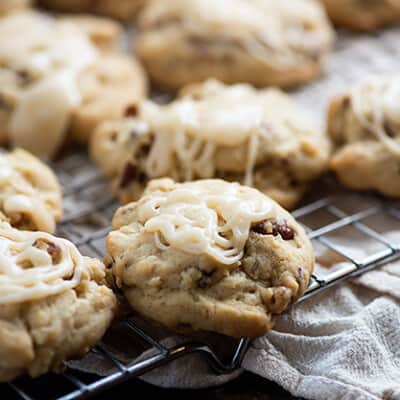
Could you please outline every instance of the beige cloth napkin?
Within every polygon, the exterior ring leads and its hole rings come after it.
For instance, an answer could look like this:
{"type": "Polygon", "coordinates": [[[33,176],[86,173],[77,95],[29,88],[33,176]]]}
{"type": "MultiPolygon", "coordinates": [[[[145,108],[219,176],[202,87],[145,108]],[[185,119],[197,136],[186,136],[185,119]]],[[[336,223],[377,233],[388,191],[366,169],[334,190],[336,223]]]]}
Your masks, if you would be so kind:
{"type": "MultiPolygon", "coordinates": [[[[292,312],[278,319],[275,329],[266,336],[254,341],[243,363],[244,368],[276,382],[294,395],[310,399],[386,399],[400,399],[400,306],[394,297],[382,296],[374,290],[352,285],[345,285],[326,292],[295,307],[292,312]]],[[[397,263],[397,277],[386,271],[371,272],[357,282],[369,284],[373,287],[383,286],[385,291],[393,291],[400,301],[400,267],[397,263]]]]}

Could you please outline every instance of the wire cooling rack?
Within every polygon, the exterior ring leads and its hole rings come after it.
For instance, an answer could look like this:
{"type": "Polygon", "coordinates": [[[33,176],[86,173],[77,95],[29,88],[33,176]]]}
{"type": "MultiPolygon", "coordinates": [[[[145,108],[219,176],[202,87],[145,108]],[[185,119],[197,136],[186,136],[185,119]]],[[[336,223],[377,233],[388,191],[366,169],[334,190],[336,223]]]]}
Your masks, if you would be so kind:
{"type": "MultiPolygon", "coordinates": [[[[316,247],[322,247],[333,254],[337,261],[343,261],[340,268],[314,273],[307,292],[299,301],[306,299],[335,284],[399,257],[399,245],[393,242],[387,232],[388,226],[400,230],[400,210],[397,204],[372,195],[360,195],[338,192],[335,186],[335,195],[320,195],[331,191],[329,178],[326,185],[323,181],[318,187],[320,194],[315,198],[308,199],[306,205],[292,213],[303,224],[316,247]],[[349,246],[349,237],[353,238],[355,243],[361,238],[364,245],[366,240],[371,242],[368,246],[371,250],[368,254],[358,255],[356,245],[349,246]],[[379,231],[378,227],[383,227],[383,231],[379,231]]],[[[83,399],[91,396],[130,378],[136,377],[173,360],[194,353],[201,354],[217,374],[227,374],[238,369],[249,345],[249,339],[244,338],[232,344],[232,354],[222,357],[216,348],[205,341],[186,341],[170,346],[163,344],[158,337],[150,332],[142,321],[129,317],[119,323],[119,338],[125,335],[125,341],[137,344],[139,349],[129,361],[121,359],[111,351],[104,340],[89,353],[97,358],[105,361],[111,365],[110,371],[103,376],[78,370],[68,367],[62,375],[49,374],[36,379],[22,378],[10,383],[0,385],[3,398],[27,399],[56,399],[61,400],[83,399]],[[153,349],[145,357],[135,360],[140,353],[149,348],[153,349]]],[[[73,154],[56,163],[54,167],[64,189],[65,216],[60,224],[58,234],[72,240],[84,254],[103,258],[105,251],[105,237],[109,230],[111,218],[118,205],[107,188],[107,184],[96,169],[83,154],[73,154]]]]}

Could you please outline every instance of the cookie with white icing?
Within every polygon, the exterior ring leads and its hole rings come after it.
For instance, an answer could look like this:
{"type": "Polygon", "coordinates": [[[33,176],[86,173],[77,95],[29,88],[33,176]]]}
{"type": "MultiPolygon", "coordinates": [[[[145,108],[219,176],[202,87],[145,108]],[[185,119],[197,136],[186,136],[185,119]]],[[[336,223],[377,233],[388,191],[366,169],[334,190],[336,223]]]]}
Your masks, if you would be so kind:
{"type": "Polygon", "coordinates": [[[252,337],[264,335],[273,325],[275,316],[285,311],[306,290],[314,262],[312,247],[304,231],[291,215],[258,190],[220,180],[203,180],[178,184],[169,179],[152,180],[141,199],[119,209],[113,219],[113,230],[107,238],[107,254],[105,263],[112,270],[116,285],[120,287],[134,310],[144,317],[181,333],[187,333],[198,330],[211,331],[235,337],[247,336],[252,337]]]}
{"type": "Polygon", "coordinates": [[[116,307],[116,298],[112,291],[104,285],[105,273],[104,265],[98,260],[82,256],[72,243],[43,232],[22,231],[12,228],[7,222],[0,222],[0,381],[8,381],[26,373],[33,377],[52,371],[61,371],[65,360],[79,357],[89,350],[103,335],[114,315],[116,307]]]}
{"type": "Polygon", "coordinates": [[[29,153],[21,149],[17,149],[10,153],[0,152],[0,213],[15,227],[19,229],[34,230],[40,230],[52,233],[55,231],[56,223],[61,219],[62,213],[62,198],[61,189],[57,179],[53,171],[38,159],[29,153]]]}
{"type": "Polygon", "coordinates": [[[138,17],[137,52],[153,80],[162,87],[177,88],[189,83],[198,82],[214,77],[227,83],[247,82],[259,86],[275,85],[285,87],[301,84],[317,78],[321,73],[325,57],[330,50],[334,35],[328,19],[322,6],[316,0],[227,0],[223,1],[205,0],[175,0],[171,2],[160,0],[149,0],[138,17]]]}
{"type": "Polygon", "coordinates": [[[85,13],[92,13],[112,17],[125,21],[129,21],[135,17],[138,11],[143,4],[145,0],[95,0],[97,1],[89,0],[39,0],[38,2],[51,10],[64,12],[85,13]]]}
{"type": "Polygon", "coordinates": [[[95,126],[101,121],[118,116],[129,102],[135,101],[146,93],[146,82],[143,71],[134,59],[111,48],[119,29],[113,29],[114,23],[107,22],[102,19],[97,22],[94,17],[78,18],[55,18],[36,12],[20,12],[0,18],[0,143],[24,148],[42,157],[54,157],[66,140],[67,133],[71,132],[79,141],[86,142],[95,126]]]}
{"type": "Polygon", "coordinates": [[[307,189],[311,181],[320,175],[327,166],[330,145],[326,135],[307,120],[288,95],[277,89],[257,90],[248,85],[242,84],[227,86],[212,79],[202,84],[190,85],[183,90],[175,101],[165,105],[158,105],[150,101],[144,101],[136,107],[127,108],[127,118],[105,122],[96,131],[90,146],[92,157],[111,180],[113,190],[123,203],[136,199],[141,195],[146,183],[150,179],[169,176],[178,181],[209,178],[220,178],[252,185],[265,192],[285,207],[293,207],[307,189]]]}
{"type": "Polygon", "coordinates": [[[353,30],[372,31],[384,26],[387,25],[400,22],[400,0],[379,0],[375,1],[365,0],[319,0],[325,5],[328,15],[336,25],[345,27],[353,30]]]}
{"type": "Polygon", "coordinates": [[[328,130],[335,144],[336,148],[331,160],[331,167],[341,182],[352,189],[363,190],[376,190],[388,196],[400,197],[399,165],[400,166],[400,77],[373,77],[352,88],[349,92],[333,99],[330,104],[328,115],[328,130]]]}

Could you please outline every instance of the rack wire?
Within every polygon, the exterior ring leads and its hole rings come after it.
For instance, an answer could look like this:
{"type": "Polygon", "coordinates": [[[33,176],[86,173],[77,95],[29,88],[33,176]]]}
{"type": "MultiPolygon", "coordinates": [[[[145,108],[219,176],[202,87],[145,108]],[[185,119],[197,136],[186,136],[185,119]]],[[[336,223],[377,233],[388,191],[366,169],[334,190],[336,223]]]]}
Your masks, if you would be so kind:
{"type": "MultiPolygon", "coordinates": [[[[293,213],[303,225],[316,246],[322,246],[327,250],[335,254],[337,258],[346,262],[339,268],[323,273],[317,272],[313,274],[308,290],[299,301],[303,301],[331,286],[400,257],[400,245],[392,241],[386,232],[380,232],[375,228],[382,225],[375,220],[384,218],[400,230],[400,210],[395,202],[390,202],[373,195],[357,195],[343,192],[325,195],[320,193],[333,192],[328,188],[319,187],[319,194],[293,213]],[[373,252],[360,258],[354,255],[354,248],[340,245],[341,230],[351,230],[373,242],[373,252]]],[[[222,357],[216,348],[206,341],[183,341],[172,346],[165,345],[142,321],[130,316],[119,323],[119,329],[123,330],[127,336],[127,340],[137,344],[141,350],[129,360],[122,360],[110,350],[103,339],[90,353],[106,361],[111,365],[110,372],[102,376],[84,372],[68,367],[62,375],[48,374],[37,379],[21,378],[11,383],[0,385],[4,398],[29,400],[34,399],[46,399],[69,400],[84,399],[131,378],[140,376],[149,371],[174,360],[194,353],[202,355],[216,374],[228,374],[238,369],[250,343],[250,339],[244,338],[232,343],[232,354],[222,357]],[[152,350],[138,360],[136,356],[149,347],[152,350]]],[[[105,252],[105,238],[109,230],[111,218],[118,205],[109,191],[105,181],[83,153],[75,153],[57,162],[54,167],[64,189],[64,199],[65,215],[59,227],[58,234],[71,240],[86,255],[102,258],[105,252]]],[[[332,182],[328,179],[328,187],[332,182]]]]}

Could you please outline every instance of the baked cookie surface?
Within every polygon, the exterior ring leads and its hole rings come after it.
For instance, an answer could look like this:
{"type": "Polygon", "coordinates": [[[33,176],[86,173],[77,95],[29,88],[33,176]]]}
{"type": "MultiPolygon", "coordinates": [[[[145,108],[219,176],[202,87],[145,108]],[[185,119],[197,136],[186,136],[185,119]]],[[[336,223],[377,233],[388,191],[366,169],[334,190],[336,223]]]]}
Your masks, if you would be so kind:
{"type": "Polygon", "coordinates": [[[101,338],[113,317],[116,306],[116,299],[112,291],[103,284],[105,273],[104,265],[100,261],[82,256],[72,243],[43,232],[18,231],[5,222],[0,222],[0,381],[9,381],[26,372],[33,377],[52,371],[62,370],[63,361],[82,355],[101,338]]]}
{"type": "Polygon", "coordinates": [[[139,15],[138,20],[137,52],[153,80],[160,86],[170,88],[178,88],[188,83],[199,82],[209,78],[215,78],[228,83],[246,82],[259,86],[275,85],[285,87],[300,84],[314,79],[320,75],[325,55],[329,52],[334,35],[323,8],[316,0],[228,0],[224,1],[202,0],[178,0],[171,2],[160,0],[149,0],[139,15]]]}
{"type": "Polygon", "coordinates": [[[118,30],[112,22],[92,17],[72,17],[55,19],[39,12],[26,12],[14,13],[0,19],[0,144],[10,144],[16,147],[22,147],[41,157],[53,157],[64,143],[69,131],[82,142],[86,141],[92,130],[100,121],[119,116],[125,107],[124,101],[133,102],[145,95],[146,89],[146,80],[141,68],[133,58],[112,49],[118,30]]]}
{"type": "Polygon", "coordinates": [[[263,335],[272,327],[274,316],[281,313],[305,291],[313,266],[314,259],[311,244],[304,231],[287,211],[257,190],[220,180],[201,180],[177,185],[170,178],[151,181],[142,198],[119,209],[113,219],[113,230],[107,238],[107,248],[106,265],[112,270],[116,283],[122,290],[133,309],[143,316],[179,332],[186,333],[196,330],[212,331],[236,337],[244,336],[253,337],[263,335]]]}
{"type": "Polygon", "coordinates": [[[61,188],[55,175],[47,166],[34,156],[23,150],[19,149],[10,152],[0,152],[0,213],[15,227],[19,229],[36,230],[40,230],[52,233],[55,231],[56,222],[60,221],[62,214],[62,199],[61,188]]]}
{"type": "Polygon", "coordinates": [[[108,16],[122,20],[127,21],[131,20],[136,14],[144,2],[146,0],[95,0],[97,1],[89,0],[39,0],[40,4],[52,10],[67,12],[90,13],[98,14],[108,16]]]}
{"type": "Polygon", "coordinates": [[[183,89],[176,100],[166,105],[159,105],[147,100],[126,111],[133,116],[104,123],[96,130],[91,143],[92,158],[97,162],[105,174],[111,178],[112,188],[123,203],[138,199],[149,179],[168,176],[178,181],[220,177],[230,181],[239,181],[258,188],[286,207],[293,207],[307,189],[311,181],[322,173],[327,166],[329,151],[329,142],[324,133],[314,128],[286,94],[276,89],[257,90],[248,85],[242,84],[227,86],[217,81],[209,80],[202,84],[191,85],[183,89]]]}
{"type": "Polygon", "coordinates": [[[0,16],[1,16],[7,13],[26,8],[30,6],[31,4],[31,0],[1,0],[0,3],[0,16]]]}
{"type": "Polygon", "coordinates": [[[355,30],[368,31],[372,31],[389,24],[400,22],[400,0],[381,0],[377,1],[361,0],[321,0],[325,6],[329,16],[336,25],[355,30]]]}
{"type": "Polygon", "coordinates": [[[328,131],[336,145],[336,149],[331,160],[331,167],[341,182],[351,188],[359,190],[373,189],[389,196],[400,197],[399,167],[400,163],[400,77],[376,78],[368,79],[352,89],[347,93],[332,100],[329,107],[328,118],[328,131]]]}

